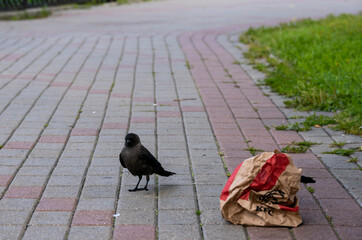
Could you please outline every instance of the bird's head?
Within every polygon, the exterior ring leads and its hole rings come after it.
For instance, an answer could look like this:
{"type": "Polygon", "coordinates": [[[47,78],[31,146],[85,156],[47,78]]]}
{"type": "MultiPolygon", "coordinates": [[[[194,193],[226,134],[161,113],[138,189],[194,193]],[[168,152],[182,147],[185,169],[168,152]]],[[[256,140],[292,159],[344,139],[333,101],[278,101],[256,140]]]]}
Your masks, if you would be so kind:
{"type": "Polygon", "coordinates": [[[128,147],[132,147],[140,143],[140,139],[138,135],[133,133],[130,133],[126,135],[125,140],[125,146],[128,147]]]}

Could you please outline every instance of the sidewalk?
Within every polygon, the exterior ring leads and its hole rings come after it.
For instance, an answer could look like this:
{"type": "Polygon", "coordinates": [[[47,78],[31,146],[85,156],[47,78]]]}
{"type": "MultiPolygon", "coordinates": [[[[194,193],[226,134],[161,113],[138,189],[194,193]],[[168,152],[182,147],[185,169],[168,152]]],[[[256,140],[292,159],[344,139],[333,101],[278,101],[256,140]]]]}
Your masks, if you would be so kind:
{"type": "Polygon", "coordinates": [[[321,17],[331,12],[358,12],[358,1],[330,1],[327,7],[323,1],[306,1],[296,3],[293,7],[286,0],[275,3],[247,1],[160,1],[114,7],[99,7],[81,11],[66,11],[49,19],[19,22],[0,22],[0,150],[0,239],[360,239],[362,224],[361,201],[361,174],[355,163],[346,163],[347,159],[334,155],[321,154],[332,141],[349,141],[360,146],[361,138],[322,129],[300,134],[290,131],[276,131],[271,126],[292,121],[287,117],[310,114],[293,112],[283,107],[281,97],[274,95],[266,96],[267,89],[260,89],[253,81],[262,76],[247,66],[234,64],[234,60],[243,61],[236,39],[239,33],[251,26],[268,25],[298,17],[321,17]],[[252,155],[246,149],[251,146],[268,151],[283,147],[290,141],[313,140],[324,143],[303,154],[292,154],[293,161],[306,175],[315,177],[317,182],[311,185],[315,191],[312,195],[303,184],[298,195],[304,224],[295,229],[246,227],[230,225],[221,218],[219,207],[220,192],[227,180],[226,169],[230,172],[245,159],[252,155]],[[140,135],[142,143],[157,157],[165,168],[178,174],[167,178],[152,175],[148,191],[127,192],[138,180],[119,164],[118,156],[127,132],[134,132],[140,135]]]}

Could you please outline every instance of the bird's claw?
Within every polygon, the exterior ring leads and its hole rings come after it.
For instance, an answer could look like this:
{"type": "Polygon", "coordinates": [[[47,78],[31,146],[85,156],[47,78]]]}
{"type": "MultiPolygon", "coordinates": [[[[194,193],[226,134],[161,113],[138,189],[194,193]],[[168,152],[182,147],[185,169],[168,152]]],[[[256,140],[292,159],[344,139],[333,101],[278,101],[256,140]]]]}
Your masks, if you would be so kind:
{"type": "Polygon", "coordinates": [[[144,190],[139,188],[135,188],[133,189],[128,189],[129,192],[133,192],[142,190],[144,190]]]}

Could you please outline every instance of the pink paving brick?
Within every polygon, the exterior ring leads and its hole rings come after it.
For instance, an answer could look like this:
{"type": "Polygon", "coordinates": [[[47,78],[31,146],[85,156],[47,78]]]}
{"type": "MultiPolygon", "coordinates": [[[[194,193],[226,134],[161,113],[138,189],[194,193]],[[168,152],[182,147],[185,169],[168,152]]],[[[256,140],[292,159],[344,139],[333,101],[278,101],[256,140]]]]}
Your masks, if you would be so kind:
{"type": "Polygon", "coordinates": [[[51,84],[51,86],[56,87],[67,87],[72,83],[66,82],[55,82],[51,84]]]}
{"type": "Polygon", "coordinates": [[[13,179],[13,175],[0,175],[0,186],[8,186],[8,185],[11,181],[13,179]]]}
{"type": "Polygon", "coordinates": [[[109,94],[110,91],[108,90],[97,89],[93,89],[88,92],[91,94],[109,94]]]}
{"type": "Polygon", "coordinates": [[[131,120],[132,123],[154,123],[155,121],[156,120],[152,117],[132,117],[131,120]]]}
{"type": "Polygon", "coordinates": [[[58,136],[46,135],[48,136],[44,136],[40,137],[39,142],[42,143],[65,143],[67,139],[67,136],[58,136]]]}
{"type": "Polygon", "coordinates": [[[331,227],[327,225],[323,226],[319,225],[318,226],[308,225],[302,225],[300,226],[292,229],[297,240],[298,239],[303,239],[308,240],[306,239],[321,240],[327,240],[325,239],[332,240],[336,240],[338,239],[334,233],[331,227]]]}
{"type": "Polygon", "coordinates": [[[319,199],[320,204],[322,207],[327,213],[331,211],[343,210],[344,211],[360,211],[360,208],[352,198],[348,198],[350,199],[319,199]]]}
{"type": "Polygon", "coordinates": [[[292,142],[300,142],[304,140],[299,136],[300,135],[296,132],[292,131],[283,131],[271,129],[270,131],[273,136],[279,145],[280,144],[288,144],[292,142]]]}
{"type": "Polygon", "coordinates": [[[332,210],[327,212],[327,214],[332,217],[332,221],[335,227],[336,226],[342,226],[340,225],[347,226],[357,226],[362,227],[362,211],[359,210],[355,211],[336,210],[332,210]]]}
{"type": "Polygon", "coordinates": [[[54,199],[46,198],[42,198],[39,203],[36,209],[36,211],[73,211],[75,207],[76,203],[76,199],[62,198],[54,199]]]}
{"type": "Polygon", "coordinates": [[[113,211],[111,210],[80,210],[75,212],[74,217],[72,223],[73,226],[87,226],[91,225],[98,226],[108,226],[112,225],[113,215],[113,211]]]}
{"type": "Polygon", "coordinates": [[[39,198],[41,193],[43,189],[43,187],[37,186],[10,186],[6,193],[5,192],[4,198],[22,198],[35,199],[39,198]]]}
{"type": "Polygon", "coordinates": [[[90,128],[74,128],[71,133],[72,136],[97,136],[99,131],[98,129],[90,128]]]}
{"type": "Polygon", "coordinates": [[[5,146],[2,148],[7,149],[31,149],[33,147],[34,143],[28,142],[7,142],[5,146]]]}
{"type": "Polygon", "coordinates": [[[289,229],[287,228],[275,228],[257,227],[247,227],[247,231],[250,237],[250,239],[292,239],[291,234],[290,236],[289,229]]]}
{"type": "Polygon", "coordinates": [[[280,111],[278,108],[274,107],[270,107],[268,108],[258,108],[258,112],[261,118],[266,119],[270,118],[274,119],[277,118],[284,119],[285,117],[280,111]]]}
{"type": "Polygon", "coordinates": [[[157,113],[157,117],[179,117],[181,116],[180,112],[176,111],[158,111],[157,113]]]}
{"type": "Polygon", "coordinates": [[[104,123],[102,128],[105,129],[127,129],[128,124],[124,123],[110,122],[106,122],[108,123],[104,123]]]}
{"type": "Polygon", "coordinates": [[[308,225],[328,225],[328,222],[322,211],[318,209],[319,210],[313,209],[300,209],[299,211],[303,221],[303,224],[308,225]]]}
{"type": "Polygon", "coordinates": [[[335,229],[341,238],[341,239],[356,240],[360,240],[361,238],[362,227],[361,226],[357,227],[345,226],[336,226],[335,229]]]}
{"type": "Polygon", "coordinates": [[[144,240],[155,240],[156,238],[156,228],[155,226],[137,225],[118,225],[115,227],[113,239],[116,240],[144,240]]]}

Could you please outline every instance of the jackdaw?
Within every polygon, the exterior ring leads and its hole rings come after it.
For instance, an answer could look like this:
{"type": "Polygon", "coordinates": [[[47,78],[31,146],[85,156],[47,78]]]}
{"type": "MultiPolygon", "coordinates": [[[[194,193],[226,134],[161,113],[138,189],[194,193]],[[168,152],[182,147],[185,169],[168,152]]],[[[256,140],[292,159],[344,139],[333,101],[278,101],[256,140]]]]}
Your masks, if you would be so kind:
{"type": "Polygon", "coordinates": [[[164,169],[154,156],[142,145],[139,136],[133,133],[128,133],[125,138],[125,145],[121,152],[119,156],[120,162],[123,167],[128,169],[132,175],[139,177],[139,181],[134,189],[129,189],[129,191],[148,190],[147,186],[149,181],[149,176],[155,173],[161,176],[167,176],[174,175],[175,173],[164,170],[164,169]],[[146,180],[147,180],[146,184],[144,188],[137,188],[141,180],[143,175],[146,175],[146,180]]]}

